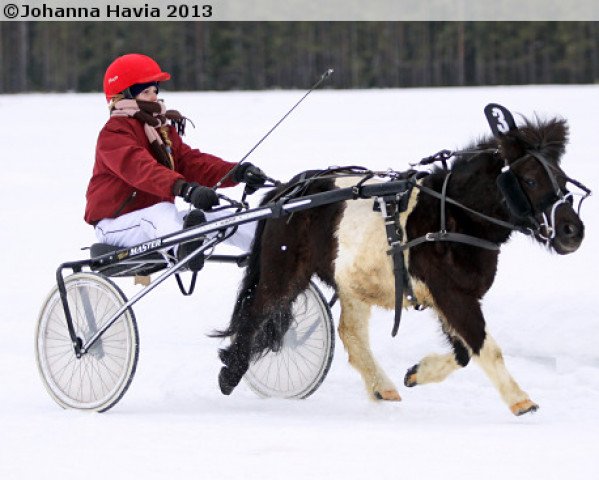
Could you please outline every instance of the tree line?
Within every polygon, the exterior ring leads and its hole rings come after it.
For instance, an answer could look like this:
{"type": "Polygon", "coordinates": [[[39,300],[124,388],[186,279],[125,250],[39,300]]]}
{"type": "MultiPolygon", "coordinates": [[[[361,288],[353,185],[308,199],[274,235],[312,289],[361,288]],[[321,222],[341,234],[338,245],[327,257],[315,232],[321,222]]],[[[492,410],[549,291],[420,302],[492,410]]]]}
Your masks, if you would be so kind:
{"type": "Polygon", "coordinates": [[[145,53],[155,58],[164,69],[172,74],[170,90],[208,90],[298,88],[309,86],[330,66],[336,70],[333,88],[373,88],[516,84],[599,83],[599,22],[158,22],[0,22],[0,92],[63,91],[88,92],[101,90],[104,71],[112,60],[122,54],[132,52],[145,53]]]}

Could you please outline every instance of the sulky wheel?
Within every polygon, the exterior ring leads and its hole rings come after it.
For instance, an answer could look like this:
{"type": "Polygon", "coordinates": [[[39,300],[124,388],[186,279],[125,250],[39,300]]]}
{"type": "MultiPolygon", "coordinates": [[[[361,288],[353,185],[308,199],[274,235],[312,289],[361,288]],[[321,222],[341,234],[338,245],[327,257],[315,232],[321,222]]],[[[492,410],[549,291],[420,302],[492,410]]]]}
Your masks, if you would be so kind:
{"type": "MultiPolygon", "coordinates": [[[[139,341],[135,318],[132,310],[128,308],[85,354],[77,359],[69,334],[58,287],[54,287],[41,309],[36,331],[36,361],[43,381],[52,398],[62,407],[101,412],[113,407],[124,395],[134,375],[138,357],[139,341]]],[[[77,337],[84,343],[126,302],[126,297],[118,287],[104,276],[93,273],[76,273],[65,279],[68,303],[77,337]]]]}
{"type": "Polygon", "coordinates": [[[306,398],[317,390],[328,373],[334,353],[334,326],[330,310],[321,291],[311,282],[309,287],[297,297],[292,306],[293,320],[284,338],[282,348],[276,352],[269,352],[251,364],[244,378],[254,392],[263,397],[294,398],[306,398]]]}

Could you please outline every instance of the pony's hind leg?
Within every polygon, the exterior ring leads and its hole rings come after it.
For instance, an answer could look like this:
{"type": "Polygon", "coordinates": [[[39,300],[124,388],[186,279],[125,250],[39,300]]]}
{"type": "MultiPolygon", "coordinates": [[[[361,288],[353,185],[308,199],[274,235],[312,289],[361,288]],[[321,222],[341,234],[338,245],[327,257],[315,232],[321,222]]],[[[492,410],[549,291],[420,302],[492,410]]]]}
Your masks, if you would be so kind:
{"type": "Polygon", "coordinates": [[[251,318],[244,312],[239,312],[239,326],[235,334],[231,339],[231,344],[227,347],[219,350],[219,357],[224,364],[219,373],[218,380],[220,389],[223,394],[229,395],[239,383],[249,367],[251,355],[252,340],[259,323],[259,319],[255,318],[251,318]]]}
{"type": "Polygon", "coordinates": [[[254,246],[242,287],[238,296],[238,303],[234,311],[228,336],[233,340],[230,346],[220,351],[220,357],[224,365],[219,374],[219,385],[224,394],[231,393],[248,369],[251,362],[268,350],[276,351],[280,348],[292,318],[291,307],[298,294],[307,288],[314,270],[310,256],[305,253],[306,248],[305,243],[309,236],[305,231],[306,216],[299,213],[293,219],[304,230],[295,229],[301,233],[295,235],[283,220],[267,221],[262,235],[270,240],[254,246]]]}
{"type": "Polygon", "coordinates": [[[412,387],[421,384],[442,382],[452,373],[466,366],[470,362],[471,352],[457,336],[446,333],[452,347],[453,352],[445,354],[432,354],[425,357],[417,364],[410,368],[405,375],[404,382],[405,386],[412,387]]]}
{"type": "Polygon", "coordinates": [[[349,357],[349,362],[361,375],[370,396],[375,399],[399,401],[401,398],[395,386],[375,360],[369,345],[369,334],[368,329],[371,306],[354,298],[348,298],[340,292],[339,296],[341,307],[341,314],[338,332],[349,357]]]}

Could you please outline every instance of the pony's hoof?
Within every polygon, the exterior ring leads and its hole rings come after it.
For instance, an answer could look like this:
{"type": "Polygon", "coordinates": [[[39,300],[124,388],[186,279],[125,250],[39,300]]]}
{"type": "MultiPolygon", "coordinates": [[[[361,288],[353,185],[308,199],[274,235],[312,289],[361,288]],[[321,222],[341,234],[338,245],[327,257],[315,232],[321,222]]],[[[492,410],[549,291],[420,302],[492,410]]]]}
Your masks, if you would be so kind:
{"type": "Polygon", "coordinates": [[[219,385],[221,392],[225,395],[230,395],[236,386],[238,385],[239,381],[234,378],[231,372],[227,367],[223,367],[220,371],[218,378],[219,385]]]}
{"type": "Polygon", "coordinates": [[[510,409],[514,415],[519,416],[523,415],[523,414],[536,412],[539,408],[539,405],[527,399],[523,401],[513,404],[510,409]]]}
{"type": "Polygon", "coordinates": [[[226,349],[219,349],[218,354],[219,358],[225,366],[230,366],[230,354],[228,350],[226,349]]]}
{"type": "Polygon", "coordinates": [[[393,389],[388,390],[376,391],[375,390],[374,395],[377,400],[394,401],[402,401],[401,397],[397,391],[393,389]]]}
{"type": "Polygon", "coordinates": [[[407,387],[413,387],[417,385],[418,384],[417,379],[417,374],[418,364],[417,364],[408,369],[408,370],[404,378],[404,385],[407,387]]]}

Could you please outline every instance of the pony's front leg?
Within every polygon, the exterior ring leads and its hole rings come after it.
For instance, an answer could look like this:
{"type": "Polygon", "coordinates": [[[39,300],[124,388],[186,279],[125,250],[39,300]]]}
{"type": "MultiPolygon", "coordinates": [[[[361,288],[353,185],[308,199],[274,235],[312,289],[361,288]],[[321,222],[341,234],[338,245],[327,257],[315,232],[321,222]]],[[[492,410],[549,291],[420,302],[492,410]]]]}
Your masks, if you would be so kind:
{"type": "Polygon", "coordinates": [[[341,308],[340,322],[338,331],[349,357],[349,362],[361,375],[370,396],[375,399],[400,401],[401,398],[395,386],[375,360],[369,345],[369,321],[371,310],[371,306],[354,298],[347,298],[340,292],[339,296],[341,308]]]}
{"type": "Polygon", "coordinates": [[[469,363],[471,356],[471,351],[465,346],[463,341],[456,336],[445,331],[447,337],[451,344],[453,352],[445,354],[432,354],[425,357],[420,362],[409,369],[406,374],[404,380],[405,386],[409,387],[429,383],[438,383],[443,381],[452,373],[459,369],[464,367],[469,363]]]}
{"type": "MultiPolygon", "coordinates": [[[[441,288],[436,292],[431,288],[435,304],[446,331],[452,332],[452,338],[462,340],[462,345],[483,370],[497,389],[502,399],[516,416],[537,410],[539,406],[531,401],[527,393],[523,391],[507,370],[500,348],[486,331],[485,322],[478,299],[454,289],[441,288]]],[[[435,381],[441,381],[454,371],[460,367],[459,343],[453,342],[454,352],[445,356],[433,355],[426,357],[417,365],[408,371],[405,382],[408,386],[435,381]]],[[[462,364],[467,357],[462,356],[462,364]]]]}
{"type": "Polygon", "coordinates": [[[479,354],[474,357],[477,362],[488,376],[498,390],[502,398],[509,407],[513,414],[520,415],[538,410],[538,405],[530,400],[528,396],[519,386],[507,370],[500,347],[496,343],[490,335],[486,334],[484,342],[479,354]]]}

